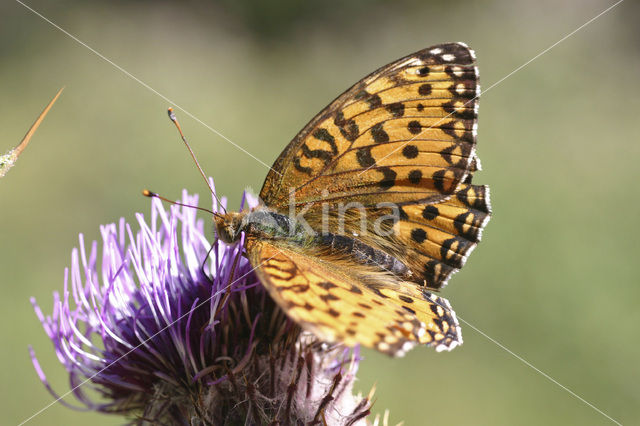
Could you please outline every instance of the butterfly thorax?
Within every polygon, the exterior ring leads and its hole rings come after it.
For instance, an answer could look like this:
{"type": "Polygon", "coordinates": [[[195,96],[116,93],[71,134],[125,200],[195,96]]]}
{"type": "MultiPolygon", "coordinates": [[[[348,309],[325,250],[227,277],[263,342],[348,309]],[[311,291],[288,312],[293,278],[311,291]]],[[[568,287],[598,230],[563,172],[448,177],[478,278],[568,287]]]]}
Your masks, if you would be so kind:
{"type": "Polygon", "coordinates": [[[264,239],[268,240],[281,239],[297,245],[311,245],[314,239],[315,233],[307,229],[299,222],[287,216],[273,211],[264,206],[260,206],[250,211],[236,212],[231,212],[224,215],[216,216],[214,219],[218,236],[226,243],[232,243],[238,241],[243,232],[250,238],[264,239]]]}
{"type": "Polygon", "coordinates": [[[309,229],[301,222],[292,217],[273,211],[264,206],[260,206],[248,213],[243,217],[241,225],[241,230],[251,237],[254,238],[274,240],[285,240],[290,243],[302,246],[308,246],[313,243],[315,232],[311,229],[309,229]]]}

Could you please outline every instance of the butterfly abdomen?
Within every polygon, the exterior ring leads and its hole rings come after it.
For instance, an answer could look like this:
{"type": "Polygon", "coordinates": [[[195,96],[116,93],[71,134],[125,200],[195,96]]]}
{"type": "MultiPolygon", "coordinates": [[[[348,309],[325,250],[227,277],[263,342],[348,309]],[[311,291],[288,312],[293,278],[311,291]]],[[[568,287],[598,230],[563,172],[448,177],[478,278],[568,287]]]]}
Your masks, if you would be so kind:
{"type": "Polygon", "coordinates": [[[411,275],[410,269],[402,262],[393,256],[381,250],[372,247],[356,239],[342,235],[330,233],[326,233],[317,236],[315,240],[319,245],[329,249],[331,254],[342,254],[350,256],[359,263],[366,265],[379,267],[382,271],[389,272],[399,277],[406,278],[411,275]]]}

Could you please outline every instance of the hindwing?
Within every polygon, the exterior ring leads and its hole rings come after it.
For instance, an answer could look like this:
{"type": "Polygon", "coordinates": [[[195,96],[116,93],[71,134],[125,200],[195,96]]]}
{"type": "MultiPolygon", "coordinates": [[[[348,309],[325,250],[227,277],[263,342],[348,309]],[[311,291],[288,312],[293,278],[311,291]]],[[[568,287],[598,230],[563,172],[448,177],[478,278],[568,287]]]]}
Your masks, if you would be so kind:
{"type": "Polygon", "coordinates": [[[488,186],[461,184],[452,197],[440,203],[421,205],[415,204],[401,207],[401,218],[394,226],[394,236],[403,249],[398,256],[424,283],[428,287],[436,290],[445,286],[451,275],[461,269],[470,254],[482,237],[482,232],[490,218],[491,211],[488,186]]]}

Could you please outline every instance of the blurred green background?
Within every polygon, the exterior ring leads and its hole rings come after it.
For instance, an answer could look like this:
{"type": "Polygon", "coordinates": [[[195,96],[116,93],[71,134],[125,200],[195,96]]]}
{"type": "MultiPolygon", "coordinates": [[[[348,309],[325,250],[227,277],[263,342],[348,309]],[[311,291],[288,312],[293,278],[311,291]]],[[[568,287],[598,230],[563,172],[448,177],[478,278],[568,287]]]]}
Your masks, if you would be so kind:
{"type": "MultiPolygon", "coordinates": [[[[494,215],[480,247],[443,293],[461,317],[622,423],[631,424],[640,420],[640,275],[638,271],[640,202],[639,179],[640,45],[638,4],[626,1],[482,95],[478,146],[484,169],[474,180],[491,185],[494,215]]],[[[411,52],[440,42],[465,41],[477,52],[483,88],[487,88],[612,4],[604,1],[311,1],[216,1],[206,2],[29,0],[31,7],[270,165],[291,138],[317,112],[352,83],[379,66],[411,52]]],[[[0,3],[0,152],[15,146],[43,107],[62,85],[66,89],[14,169],[0,182],[0,285],[2,424],[17,424],[52,402],[31,366],[26,345],[33,344],[53,385],[61,393],[68,389],[67,380],[28,302],[33,295],[49,313],[52,291],[62,289],[63,275],[79,232],[97,239],[99,225],[148,210],[148,200],[139,195],[145,186],[173,198],[184,188],[204,194],[208,193],[164,112],[170,104],[19,4],[11,0],[0,3]]],[[[376,412],[391,411],[391,424],[404,420],[406,425],[613,424],[608,420],[463,323],[464,346],[448,354],[421,348],[396,361],[366,350],[357,388],[365,393],[377,382],[376,412]]],[[[178,110],[183,127],[206,172],[215,178],[217,187],[236,205],[245,186],[259,190],[268,169],[178,110]]],[[[123,418],[71,411],[56,404],[30,421],[29,425],[72,424],[114,425],[123,423],[123,418]]]]}

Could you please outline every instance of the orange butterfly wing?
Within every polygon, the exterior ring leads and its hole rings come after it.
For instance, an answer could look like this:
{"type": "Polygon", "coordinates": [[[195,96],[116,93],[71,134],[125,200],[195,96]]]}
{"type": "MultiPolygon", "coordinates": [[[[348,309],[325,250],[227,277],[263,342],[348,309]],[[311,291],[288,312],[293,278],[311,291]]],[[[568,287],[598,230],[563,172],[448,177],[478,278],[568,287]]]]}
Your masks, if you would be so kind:
{"type": "Polygon", "coordinates": [[[389,277],[380,276],[378,286],[370,271],[362,269],[362,265],[302,253],[299,247],[280,242],[249,239],[246,245],[248,256],[258,275],[274,300],[284,309],[288,316],[305,329],[327,342],[341,342],[349,346],[360,344],[394,356],[400,356],[418,343],[434,346],[438,350],[451,349],[462,342],[459,326],[454,314],[446,300],[421,290],[413,283],[395,283],[390,286],[389,277]]]}
{"type": "Polygon", "coordinates": [[[489,190],[487,186],[461,184],[452,197],[439,203],[424,205],[412,205],[401,207],[403,219],[396,223],[395,228],[397,239],[403,248],[403,252],[397,256],[408,265],[417,276],[424,280],[426,286],[437,290],[445,286],[451,275],[463,267],[471,253],[481,239],[482,232],[490,218],[489,190]]]}
{"type": "Polygon", "coordinates": [[[378,202],[391,200],[399,204],[435,202],[448,198],[468,175],[473,162],[476,137],[478,78],[473,52],[464,44],[453,43],[430,47],[400,59],[377,70],[347,90],[316,116],[293,140],[275,162],[265,181],[259,197],[269,206],[277,210],[288,210],[291,197],[297,207],[322,200],[356,202],[373,206],[378,202]]]}

